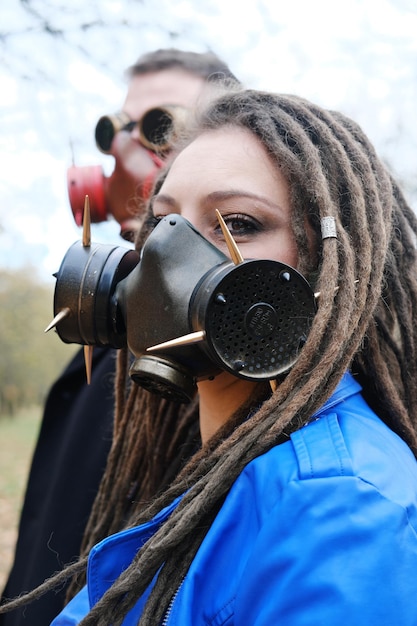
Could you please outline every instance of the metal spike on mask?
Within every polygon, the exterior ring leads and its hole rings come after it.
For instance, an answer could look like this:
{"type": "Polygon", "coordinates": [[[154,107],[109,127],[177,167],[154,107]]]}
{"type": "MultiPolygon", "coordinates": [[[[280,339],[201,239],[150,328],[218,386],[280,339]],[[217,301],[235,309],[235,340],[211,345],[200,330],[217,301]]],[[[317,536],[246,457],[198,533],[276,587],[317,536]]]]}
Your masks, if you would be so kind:
{"type": "Polygon", "coordinates": [[[92,368],[93,346],[89,345],[84,345],[84,357],[86,373],[87,384],[90,385],[91,381],[92,368]]]}
{"type": "MultiPolygon", "coordinates": [[[[87,194],[85,197],[83,217],[83,228],[82,243],[83,247],[90,247],[91,243],[91,221],[90,208],[89,197],[87,194]]],[[[86,373],[87,384],[90,385],[91,381],[92,368],[93,346],[89,345],[84,345],[84,357],[86,373]]]]}
{"type": "Polygon", "coordinates": [[[90,247],[91,243],[91,221],[90,208],[89,197],[87,194],[85,197],[83,217],[83,232],[82,241],[83,247],[90,247]]]}
{"type": "MultiPolygon", "coordinates": [[[[91,243],[91,222],[89,198],[87,194],[85,198],[83,218],[83,228],[82,243],[83,247],[90,247],[91,243]]],[[[91,380],[92,366],[93,346],[85,345],[84,348],[84,356],[86,372],[87,384],[90,384],[91,380]]],[[[50,323],[45,329],[45,333],[49,331],[56,326],[59,322],[67,317],[71,314],[70,308],[66,307],[58,312],[50,323]]]]}
{"type": "Polygon", "coordinates": [[[216,208],[216,214],[227,246],[232,260],[235,265],[242,263],[244,259],[238,248],[238,247],[229,230],[220,212],[216,208]]]}
{"type": "Polygon", "coordinates": [[[277,380],[273,379],[269,381],[269,384],[272,392],[273,394],[276,390],[278,386],[277,380]]]}
{"type": "Polygon", "coordinates": [[[162,350],[169,348],[193,344],[200,342],[204,340],[206,335],[205,331],[198,331],[170,340],[155,345],[146,349],[147,352],[154,352],[162,350]]]}
{"type": "MultiPolygon", "coordinates": [[[[315,299],[318,300],[320,299],[321,293],[322,292],[315,292],[314,295],[315,299]]],[[[338,285],[334,290],[334,294],[336,294],[338,291],[340,287],[338,285]]],[[[356,279],[354,282],[354,284],[358,284],[359,283],[359,279],[356,279]]]]}
{"type": "Polygon", "coordinates": [[[70,308],[66,307],[59,312],[57,314],[47,327],[45,328],[44,332],[46,333],[50,331],[53,328],[63,319],[69,316],[70,314],[70,308]]]}

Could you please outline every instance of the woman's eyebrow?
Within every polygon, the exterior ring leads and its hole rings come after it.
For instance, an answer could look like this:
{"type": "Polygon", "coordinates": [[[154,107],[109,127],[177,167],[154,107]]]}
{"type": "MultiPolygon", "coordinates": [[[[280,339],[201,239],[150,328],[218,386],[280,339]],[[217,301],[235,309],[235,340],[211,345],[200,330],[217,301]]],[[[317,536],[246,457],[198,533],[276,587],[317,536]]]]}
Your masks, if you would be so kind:
{"type": "MultiPolygon", "coordinates": [[[[237,198],[244,198],[255,201],[260,202],[274,210],[282,210],[282,207],[265,196],[246,191],[239,189],[232,189],[228,190],[214,191],[208,194],[204,200],[204,204],[208,205],[210,204],[222,202],[237,198]]],[[[178,210],[179,206],[178,202],[171,195],[160,193],[152,198],[151,205],[153,207],[157,204],[161,204],[172,209],[178,210]]]]}
{"type": "Polygon", "coordinates": [[[239,189],[232,189],[226,190],[214,191],[207,195],[206,199],[209,201],[218,201],[225,200],[236,197],[246,197],[252,199],[262,200],[264,202],[268,202],[266,198],[250,192],[239,189]]]}
{"type": "Polygon", "coordinates": [[[247,191],[239,189],[233,189],[229,190],[215,191],[208,195],[205,199],[206,203],[220,202],[225,201],[236,198],[243,198],[263,203],[265,205],[274,210],[278,210],[283,211],[282,207],[277,203],[272,201],[268,198],[266,196],[257,194],[247,191]]]}
{"type": "Polygon", "coordinates": [[[160,203],[165,205],[166,206],[177,209],[178,205],[177,201],[171,196],[164,194],[160,193],[153,197],[151,202],[152,206],[153,207],[156,203],[160,203]]]}

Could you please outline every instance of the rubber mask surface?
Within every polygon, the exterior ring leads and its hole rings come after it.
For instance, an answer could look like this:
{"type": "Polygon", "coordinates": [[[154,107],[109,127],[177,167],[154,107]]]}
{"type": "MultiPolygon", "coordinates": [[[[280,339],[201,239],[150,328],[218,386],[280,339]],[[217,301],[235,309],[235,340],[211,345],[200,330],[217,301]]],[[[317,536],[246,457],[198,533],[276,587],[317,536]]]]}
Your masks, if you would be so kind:
{"type": "Polygon", "coordinates": [[[208,241],[187,221],[179,215],[173,214],[162,219],[145,243],[140,260],[133,251],[121,253],[119,248],[108,253],[100,248],[93,252],[70,248],[58,272],[55,296],[55,313],[67,306],[75,313],[57,326],[58,333],[64,341],[120,347],[127,344],[135,358],[130,373],[133,380],[147,389],[182,402],[188,402],[194,394],[196,381],[214,376],[221,371],[227,371],[241,378],[255,381],[273,379],[289,370],[295,362],[306,340],[316,309],[315,297],[306,279],[290,266],[268,259],[248,260],[236,265],[208,241]],[[91,301],[80,311],[80,303],[86,301],[86,290],[91,301]]]}

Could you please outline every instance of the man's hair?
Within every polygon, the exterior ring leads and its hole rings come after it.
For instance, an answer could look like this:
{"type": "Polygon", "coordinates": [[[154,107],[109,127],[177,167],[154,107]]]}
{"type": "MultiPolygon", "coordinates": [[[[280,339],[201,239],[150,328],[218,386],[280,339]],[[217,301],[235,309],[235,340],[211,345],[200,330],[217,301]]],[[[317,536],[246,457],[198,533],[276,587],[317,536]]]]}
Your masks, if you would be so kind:
{"type": "Polygon", "coordinates": [[[191,51],[186,51],[173,48],[167,48],[149,52],[141,55],[135,63],[126,70],[126,74],[128,78],[138,75],[170,69],[178,68],[207,80],[216,82],[226,79],[238,82],[238,80],[224,61],[220,59],[217,55],[210,51],[199,53],[191,51]]]}

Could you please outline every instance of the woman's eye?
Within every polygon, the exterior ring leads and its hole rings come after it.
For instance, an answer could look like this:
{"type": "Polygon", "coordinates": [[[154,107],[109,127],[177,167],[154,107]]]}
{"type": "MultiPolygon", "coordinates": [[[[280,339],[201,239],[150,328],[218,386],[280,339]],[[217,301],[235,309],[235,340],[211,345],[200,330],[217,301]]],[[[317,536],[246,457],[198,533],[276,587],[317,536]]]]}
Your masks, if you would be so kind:
{"type": "Polygon", "coordinates": [[[146,218],[144,225],[145,230],[146,228],[146,232],[152,232],[158,225],[162,218],[158,217],[154,217],[156,216],[152,214],[146,218]]]}
{"type": "Polygon", "coordinates": [[[249,235],[259,231],[259,224],[252,218],[246,215],[235,215],[231,216],[223,216],[224,221],[226,224],[232,236],[236,237],[240,236],[249,235]]]}
{"type": "Polygon", "coordinates": [[[146,218],[142,227],[142,233],[145,240],[153,231],[162,219],[161,217],[156,217],[152,214],[151,214],[146,217],[146,218]]]}

